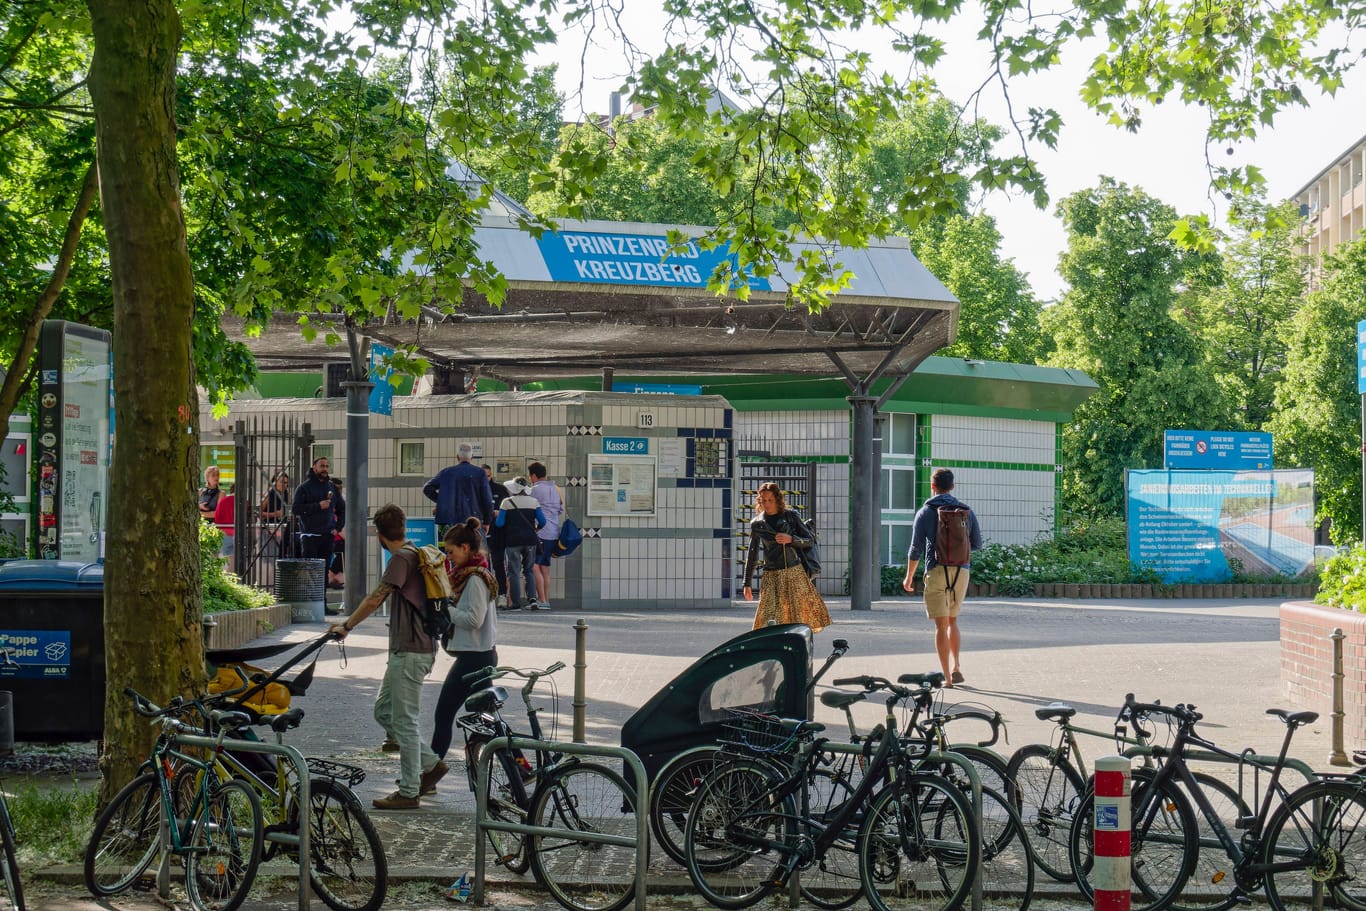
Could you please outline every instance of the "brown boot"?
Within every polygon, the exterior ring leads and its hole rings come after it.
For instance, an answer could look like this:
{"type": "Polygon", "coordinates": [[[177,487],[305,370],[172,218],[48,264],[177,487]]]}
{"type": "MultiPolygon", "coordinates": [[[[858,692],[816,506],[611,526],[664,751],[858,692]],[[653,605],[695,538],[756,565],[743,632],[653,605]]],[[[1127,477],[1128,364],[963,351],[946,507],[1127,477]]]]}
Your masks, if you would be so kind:
{"type": "Polygon", "coordinates": [[[437,783],[450,771],[448,766],[443,760],[439,760],[432,768],[421,775],[419,789],[420,796],[426,796],[435,793],[437,783]]]}
{"type": "Polygon", "coordinates": [[[402,795],[398,790],[386,797],[374,799],[372,803],[374,808],[384,810],[397,810],[416,809],[420,807],[420,797],[409,797],[402,795]]]}

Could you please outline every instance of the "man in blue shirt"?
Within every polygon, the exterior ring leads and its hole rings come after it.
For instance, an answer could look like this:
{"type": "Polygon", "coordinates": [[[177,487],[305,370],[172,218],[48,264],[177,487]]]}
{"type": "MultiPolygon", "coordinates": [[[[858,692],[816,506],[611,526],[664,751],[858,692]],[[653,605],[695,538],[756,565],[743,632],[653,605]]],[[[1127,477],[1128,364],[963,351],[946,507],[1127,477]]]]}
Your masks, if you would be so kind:
{"type": "MultiPolygon", "coordinates": [[[[942,507],[969,508],[950,493],[954,486],[954,475],[949,469],[938,469],[932,474],[931,487],[934,495],[925,502],[916,514],[903,585],[903,590],[914,593],[914,574],[922,555],[926,561],[924,598],[927,616],[935,622],[935,646],[948,687],[965,682],[959,664],[960,636],[957,620],[963,599],[966,594],[970,570],[968,565],[933,571],[937,565],[935,547],[938,531],[938,510],[942,507]]],[[[969,541],[971,550],[979,550],[983,544],[976,514],[969,511],[969,541]]]]}
{"type": "Polygon", "coordinates": [[[464,522],[471,517],[478,518],[486,529],[492,524],[494,507],[489,479],[483,469],[471,463],[472,447],[470,443],[460,443],[457,448],[457,463],[443,470],[427,482],[423,489],[424,495],[437,504],[435,514],[439,538],[448,526],[464,522]]]}

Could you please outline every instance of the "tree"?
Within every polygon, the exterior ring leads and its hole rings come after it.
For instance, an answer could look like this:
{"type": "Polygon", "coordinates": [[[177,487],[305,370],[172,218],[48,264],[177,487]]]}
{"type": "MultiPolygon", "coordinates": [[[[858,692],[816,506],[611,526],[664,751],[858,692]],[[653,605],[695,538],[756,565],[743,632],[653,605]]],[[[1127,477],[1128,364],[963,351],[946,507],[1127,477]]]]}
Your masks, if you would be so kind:
{"type": "Polygon", "coordinates": [[[1363,316],[1362,301],[1366,299],[1366,244],[1360,241],[1339,247],[1325,262],[1323,288],[1311,292],[1285,328],[1287,361],[1276,390],[1275,413],[1266,426],[1274,435],[1277,465],[1289,467],[1306,467],[1315,469],[1316,519],[1332,519],[1332,539],[1336,544],[1362,540],[1361,416],[1356,363],[1356,324],[1363,316]]]}
{"type": "Polygon", "coordinates": [[[1089,516],[1118,515],[1124,503],[1123,469],[1161,467],[1164,428],[1221,427],[1225,412],[1221,395],[1197,339],[1170,314],[1179,286],[1190,273],[1204,264],[1206,255],[1181,249],[1169,238],[1177,217],[1173,208],[1110,178],[1104,178],[1096,189],[1076,192],[1059,203],[1058,210],[1068,231],[1068,250],[1061,256],[1060,271],[1070,288],[1060,303],[1045,313],[1045,328],[1055,344],[1052,365],[1084,370],[1100,389],[1078,408],[1063,435],[1064,495],[1072,509],[1089,516]]]}
{"type": "Polygon", "coordinates": [[[1256,198],[1239,202],[1229,217],[1235,232],[1221,248],[1221,266],[1215,280],[1192,288],[1178,310],[1178,318],[1201,338],[1209,355],[1211,368],[1230,407],[1234,425],[1250,430],[1261,430],[1272,414],[1276,389],[1286,362],[1286,329],[1299,306],[1305,290],[1303,258],[1295,235],[1296,223],[1291,203],[1272,208],[1256,198]]]}
{"type": "MultiPolygon", "coordinates": [[[[817,251],[791,255],[800,236],[853,245],[890,230],[887,212],[874,207],[867,193],[839,193],[823,163],[863,155],[881,123],[928,92],[925,82],[900,75],[928,70],[946,53],[943,43],[920,29],[920,15],[939,19],[968,13],[959,0],[929,8],[909,0],[814,5],[798,2],[669,4],[665,50],[647,56],[620,29],[617,5],[596,0],[513,0],[436,6],[392,0],[346,6],[285,0],[263,5],[186,5],[194,32],[229,49],[228,65],[257,60],[281,80],[278,117],[294,117],[293,95],[348,69],[360,70],[388,54],[416,81],[438,79],[425,49],[439,47],[472,89],[456,104],[421,111],[426,142],[365,143],[370,117],[318,121],[318,128],[335,130],[336,180],[394,200],[400,173],[414,192],[424,192],[444,169],[445,153],[505,143],[511,156],[525,151],[533,192],[561,186],[574,216],[603,163],[593,151],[546,165],[507,101],[527,94],[530,54],[561,32],[552,15],[617,38],[629,72],[622,87],[637,101],[653,108],[666,131],[695,140],[704,181],[723,196],[748,179],[749,199],[706,242],[726,245],[758,275],[769,275],[779,261],[795,259],[802,274],[791,288],[794,305],[820,307],[849,277],[817,251]],[[884,73],[862,49],[856,31],[868,29],[887,37],[902,58],[884,73]],[[711,109],[711,87],[720,85],[740,99],[739,111],[711,109]],[[799,222],[780,225],[765,213],[796,212],[799,222]],[[335,32],[327,26],[350,13],[352,24],[335,32]]],[[[198,631],[199,587],[190,500],[198,470],[191,322],[194,295],[176,157],[175,70],[182,26],[175,5],[165,0],[133,4],[88,0],[94,48],[89,86],[96,118],[101,198],[113,286],[117,426],[106,581],[107,626],[111,694],[132,682],[189,690],[202,681],[198,631]],[[129,660],[152,649],[161,657],[159,673],[129,660]],[[144,495],[149,477],[171,494],[153,501],[144,495]],[[156,376],[135,368],[156,363],[156,376]]],[[[1320,0],[1212,5],[1196,0],[1132,10],[1113,4],[1087,4],[1038,18],[1019,0],[976,9],[999,79],[1049,67],[1080,37],[1103,34],[1110,44],[1095,57],[1082,97],[1126,126],[1136,126],[1140,107],[1174,92],[1209,108],[1211,141],[1251,135],[1282,106],[1303,102],[1303,86],[1334,87],[1352,59],[1314,46],[1323,26],[1351,14],[1320,0]]],[[[425,305],[458,303],[466,286],[498,303],[502,279],[480,260],[470,240],[482,200],[474,198],[414,212],[379,260],[367,255],[368,232],[358,230],[359,248],[335,249],[322,259],[334,279],[316,298],[333,301],[344,320],[391,311],[412,318],[425,305]],[[423,267],[420,274],[393,268],[404,260],[423,267]]],[[[900,217],[937,211],[961,183],[956,174],[923,174],[897,197],[900,217]]],[[[237,286],[233,307],[255,317],[290,264],[261,257],[237,286]]],[[[107,786],[128,774],[141,733],[129,730],[122,706],[109,703],[107,786]]],[[[1037,173],[1023,152],[981,170],[982,184],[1044,192],[1037,173]]],[[[1061,121],[1047,106],[1033,106],[1013,125],[1025,141],[1053,143],[1061,121]]],[[[437,95],[408,85],[378,112],[398,116],[437,95]]],[[[1236,169],[1214,175],[1223,184],[1252,181],[1256,175],[1236,169]]],[[[253,198],[232,205],[238,224],[251,221],[253,198]]],[[[746,294],[720,273],[715,288],[746,294]]],[[[212,138],[231,143],[231,121],[212,138]]]]}

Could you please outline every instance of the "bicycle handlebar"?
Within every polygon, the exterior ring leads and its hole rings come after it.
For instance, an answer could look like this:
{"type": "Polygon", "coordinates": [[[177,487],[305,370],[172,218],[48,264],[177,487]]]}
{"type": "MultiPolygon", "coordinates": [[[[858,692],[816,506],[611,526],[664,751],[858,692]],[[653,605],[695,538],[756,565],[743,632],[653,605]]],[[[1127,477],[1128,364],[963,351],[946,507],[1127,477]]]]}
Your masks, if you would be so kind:
{"type": "Polygon", "coordinates": [[[955,720],[968,719],[985,722],[991,730],[991,736],[988,740],[977,742],[978,747],[989,747],[997,743],[1000,738],[1001,731],[1005,726],[1005,721],[1000,712],[996,711],[989,712],[981,709],[952,707],[938,717],[946,724],[955,720]]]}
{"type": "Polygon", "coordinates": [[[1140,726],[1139,721],[1140,716],[1159,715],[1175,719],[1183,725],[1193,725],[1202,719],[1203,715],[1197,711],[1193,705],[1177,704],[1172,706],[1164,705],[1159,702],[1151,703],[1139,703],[1134,700],[1134,694],[1127,693],[1123,712],[1127,712],[1129,720],[1133,723],[1136,732],[1144,736],[1150,736],[1151,732],[1144,731],[1140,726]]]}
{"type": "Polygon", "coordinates": [[[900,699],[910,698],[916,692],[909,688],[893,683],[885,678],[868,675],[836,679],[832,684],[836,686],[858,686],[868,693],[884,690],[892,693],[895,698],[900,699]]]}
{"type": "Polygon", "coordinates": [[[534,681],[544,676],[548,676],[564,669],[567,665],[561,661],[556,662],[544,669],[523,669],[507,666],[486,667],[466,675],[462,678],[468,683],[474,683],[481,682],[485,679],[497,679],[504,676],[511,675],[520,677],[529,681],[534,681]]]}

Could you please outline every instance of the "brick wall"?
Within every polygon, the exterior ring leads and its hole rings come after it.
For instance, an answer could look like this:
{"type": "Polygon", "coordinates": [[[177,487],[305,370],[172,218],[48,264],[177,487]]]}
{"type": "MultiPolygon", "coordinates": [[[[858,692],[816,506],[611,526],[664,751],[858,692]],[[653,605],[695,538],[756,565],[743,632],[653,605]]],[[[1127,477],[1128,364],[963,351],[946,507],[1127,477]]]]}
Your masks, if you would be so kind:
{"type": "Polygon", "coordinates": [[[1306,602],[1287,602],[1280,606],[1280,660],[1283,691],[1296,708],[1318,711],[1327,718],[1332,710],[1333,643],[1331,637],[1334,628],[1341,628],[1346,637],[1343,643],[1344,738],[1347,743],[1366,742],[1366,614],[1333,608],[1322,607],[1306,602]]]}

